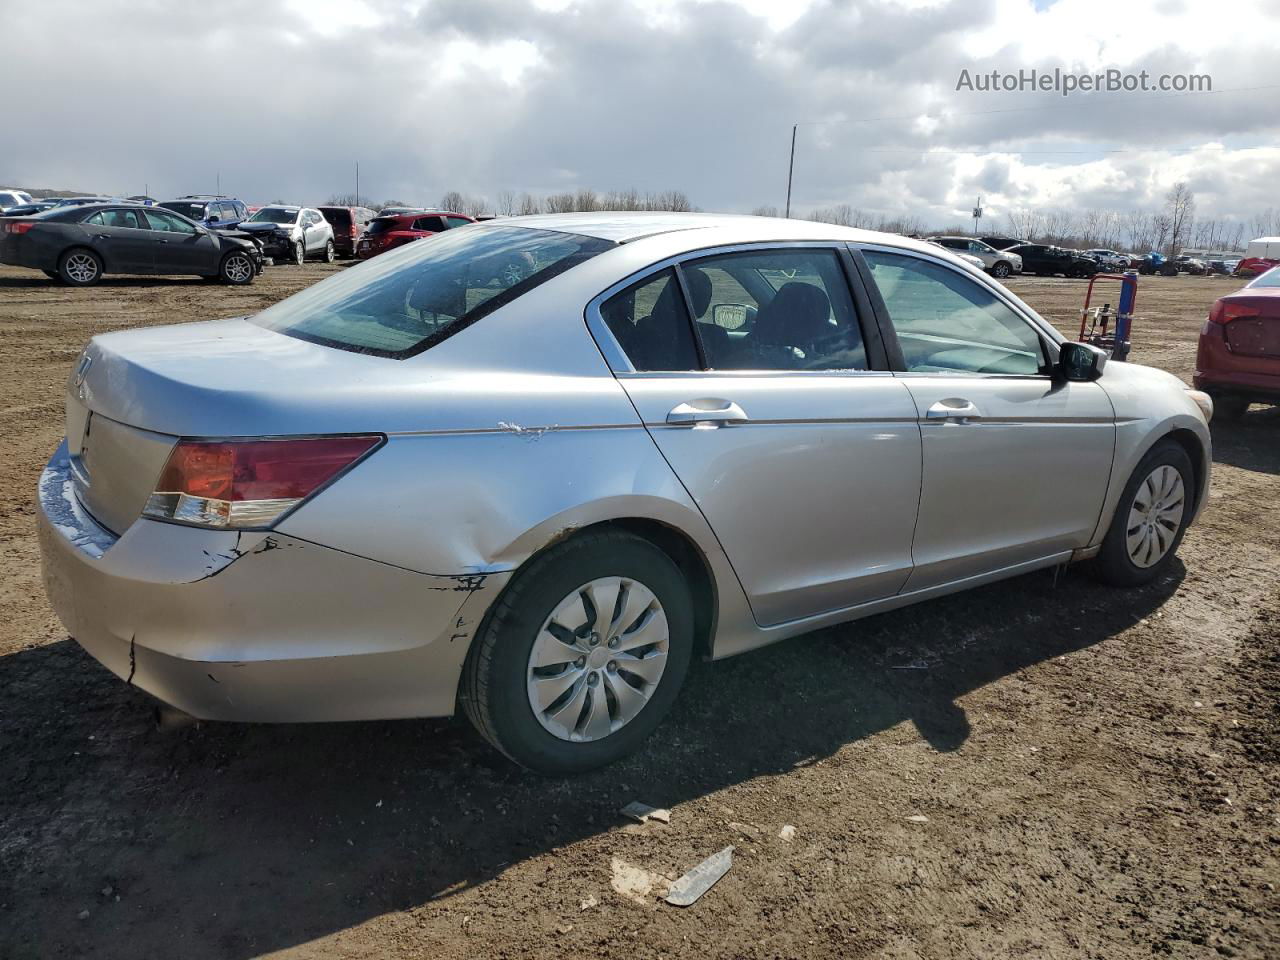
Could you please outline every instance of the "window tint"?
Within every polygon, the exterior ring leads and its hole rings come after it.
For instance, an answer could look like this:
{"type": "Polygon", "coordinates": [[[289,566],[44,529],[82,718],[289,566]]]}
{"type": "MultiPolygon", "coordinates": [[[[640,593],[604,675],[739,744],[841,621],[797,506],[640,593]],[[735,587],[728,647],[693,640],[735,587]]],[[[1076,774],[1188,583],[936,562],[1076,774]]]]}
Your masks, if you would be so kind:
{"type": "Polygon", "coordinates": [[[897,334],[909,371],[1032,375],[1043,372],[1045,363],[1042,339],[1032,326],[986,288],[951,269],[915,257],[871,251],[863,251],[897,334]]]}
{"type": "Polygon", "coordinates": [[[194,226],[174,215],[156,210],[152,208],[146,211],[146,217],[150,222],[151,230],[183,234],[193,234],[195,230],[194,226]]]}
{"type": "Polygon", "coordinates": [[[868,368],[863,341],[845,278],[836,253],[831,250],[768,250],[711,257],[684,264],[683,269],[709,368],[718,369],[787,370],[799,371],[864,370],[868,368]]]}
{"type": "Polygon", "coordinates": [[[443,231],[447,228],[442,217],[436,216],[419,217],[412,225],[413,229],[427,231],[443,231]]]}
{"type": "Polygon", "coordinates": [[[464,217],[450,216],[446,218],[449,227],[452,228],[469,225],[472,221],[464,217]]]}
{"type": "Polygon", "coordinates": [[[666,269],[615,295],[601,306],[601,315],[636,371],[684,371],[700,369],[686,306],[672,269],[666,269]]]}
{"type": "Polygon", "coordinates": [[[96,212],[83,222],[89,224],[103,226],[139,229],[147,229],[146,225],[140,222],[136,212],[131,210],[109,210],[96,212]]]}
{"type": "Polygon", "coordinates": [[[255,315],[253,323],[305,340],[356,352],[399,358],[417,354],[564,271],[615,245],[611,242],[573,234],[505,227],[449,232],[431,242],[408,244],[352,270],[335,275],[255,315]]]}

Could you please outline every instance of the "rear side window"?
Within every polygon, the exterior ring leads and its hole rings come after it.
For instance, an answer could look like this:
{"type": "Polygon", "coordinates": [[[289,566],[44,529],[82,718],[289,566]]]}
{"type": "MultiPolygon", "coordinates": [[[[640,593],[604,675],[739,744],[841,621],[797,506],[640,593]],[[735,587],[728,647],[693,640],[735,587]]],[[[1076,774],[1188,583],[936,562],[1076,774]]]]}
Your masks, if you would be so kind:
{"type": "Polygon", "coordinates": [[[264,327],[305,340],[345,350],[400,359],[420,353],[555,276],[614,246],[612,242],[573,234],[509,227],[447,232],[429,243],[410,243],[362,265],[360,269],[339,273],[259,313],[252,320],[264,327]]]}
{"type": "Polygon", "coordinates": [[[379,217],[369,222],[367,232],[371,235],[377,235],[394,229],[395,222],[394,218],[388,217],[379,217]]]}
{"type": "Polygon", "coordinates": [[[602,317],[636,371],[687,371],[701,369],[694,341],[688,311],[673,270],[668,268],[616,294],[601,306],[602,317]]]}
{"type": "Polygon", "coordinates": [[[1046,363],[1042,339],[1032,326],[989,290],[954,270],[916,257],[869,250],[863,252],[901,345],[908,372],[1031,375],[1045,372],[1046,363]]]}
{"type": "Polygon", "coordinates": [[[344,228],[350,226],[351,222],[351,215],[350,210],[329,208],[321,211],[322,214],[329,223],[336,227],[344,228]]]}
{"type": "Polygon", "coordinates": [[[138,229],[148,229],[147,225],[141,222],[136,211],[130,210],[110,210],[106,211],[100,211],[87,218],[86,223],[96,225],[112,227],[138,229]]]}
{"type": "Polygon", "coordinates": [[[463,217],[454,216],[450,216],[446,218],[449,227],[453,228],[470,225],[473,221],[463,217]]]}
{"type": "Polygon", "coordinates": [[[438,232],[447,229],[443,218],[439,216],[430,216],[417,219],[413,224],[413,229],[417,230],[438,232]]]}

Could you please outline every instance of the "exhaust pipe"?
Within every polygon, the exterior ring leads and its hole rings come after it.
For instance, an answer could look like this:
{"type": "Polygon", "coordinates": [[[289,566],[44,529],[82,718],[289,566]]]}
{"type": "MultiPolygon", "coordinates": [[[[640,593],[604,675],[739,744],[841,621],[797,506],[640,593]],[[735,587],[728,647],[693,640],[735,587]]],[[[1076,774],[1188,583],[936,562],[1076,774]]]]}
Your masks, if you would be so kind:
{"type": "Polygon", "coordinates": [[[158,732],[172,732],[194,726],[200,723],[198,719],[169,705],[161,704],[154,708],[153,719],[158,732]]]}

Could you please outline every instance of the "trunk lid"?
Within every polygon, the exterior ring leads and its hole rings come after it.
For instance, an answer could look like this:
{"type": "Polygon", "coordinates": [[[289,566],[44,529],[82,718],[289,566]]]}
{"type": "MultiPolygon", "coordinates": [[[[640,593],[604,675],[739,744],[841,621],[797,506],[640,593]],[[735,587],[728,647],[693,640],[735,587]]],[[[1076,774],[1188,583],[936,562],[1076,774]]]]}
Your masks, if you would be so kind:
{"type": "Polygon", "coordinates": [[[1280,360],[1280,287],[1274,290],[1252,290],[1247,294],[1238,294],[1222,298],[1225,305],[1257,311],[1256,315],[1235,317],[1225,324],[1225,338],[1234,355],[1280,360]]]}

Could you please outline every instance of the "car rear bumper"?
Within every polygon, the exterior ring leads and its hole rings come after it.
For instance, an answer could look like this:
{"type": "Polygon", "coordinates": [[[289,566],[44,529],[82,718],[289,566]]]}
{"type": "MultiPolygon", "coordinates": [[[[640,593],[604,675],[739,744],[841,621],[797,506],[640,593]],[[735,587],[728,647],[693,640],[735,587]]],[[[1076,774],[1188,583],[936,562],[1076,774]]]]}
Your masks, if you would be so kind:
{"type": "MultiPolygon", "coordinates": [[[[1280,403],[1280,370],[1275,374],[1271,374],[1210,369],[1194,371],[1193,382],[1196,389],[1218,395],[1227,394],[1271,399],[1280,403]]],[[[1280,360],[1276,365],[1280,369],[1280,360]]]]}
{"type": "Polygon", "coordinates": [[[278,534],[220,532],[139,519],[118,537],[100,526],[79,504],[72,485],[66,445],[61,445],[40,478],[38,524],[46,590],[57,616],[80,645],[113,673],[176,708],[203,719],[272,722],[349,720],[452,714],[459,678],[473,632],[510,574],[429,576],[278,534]]]}

